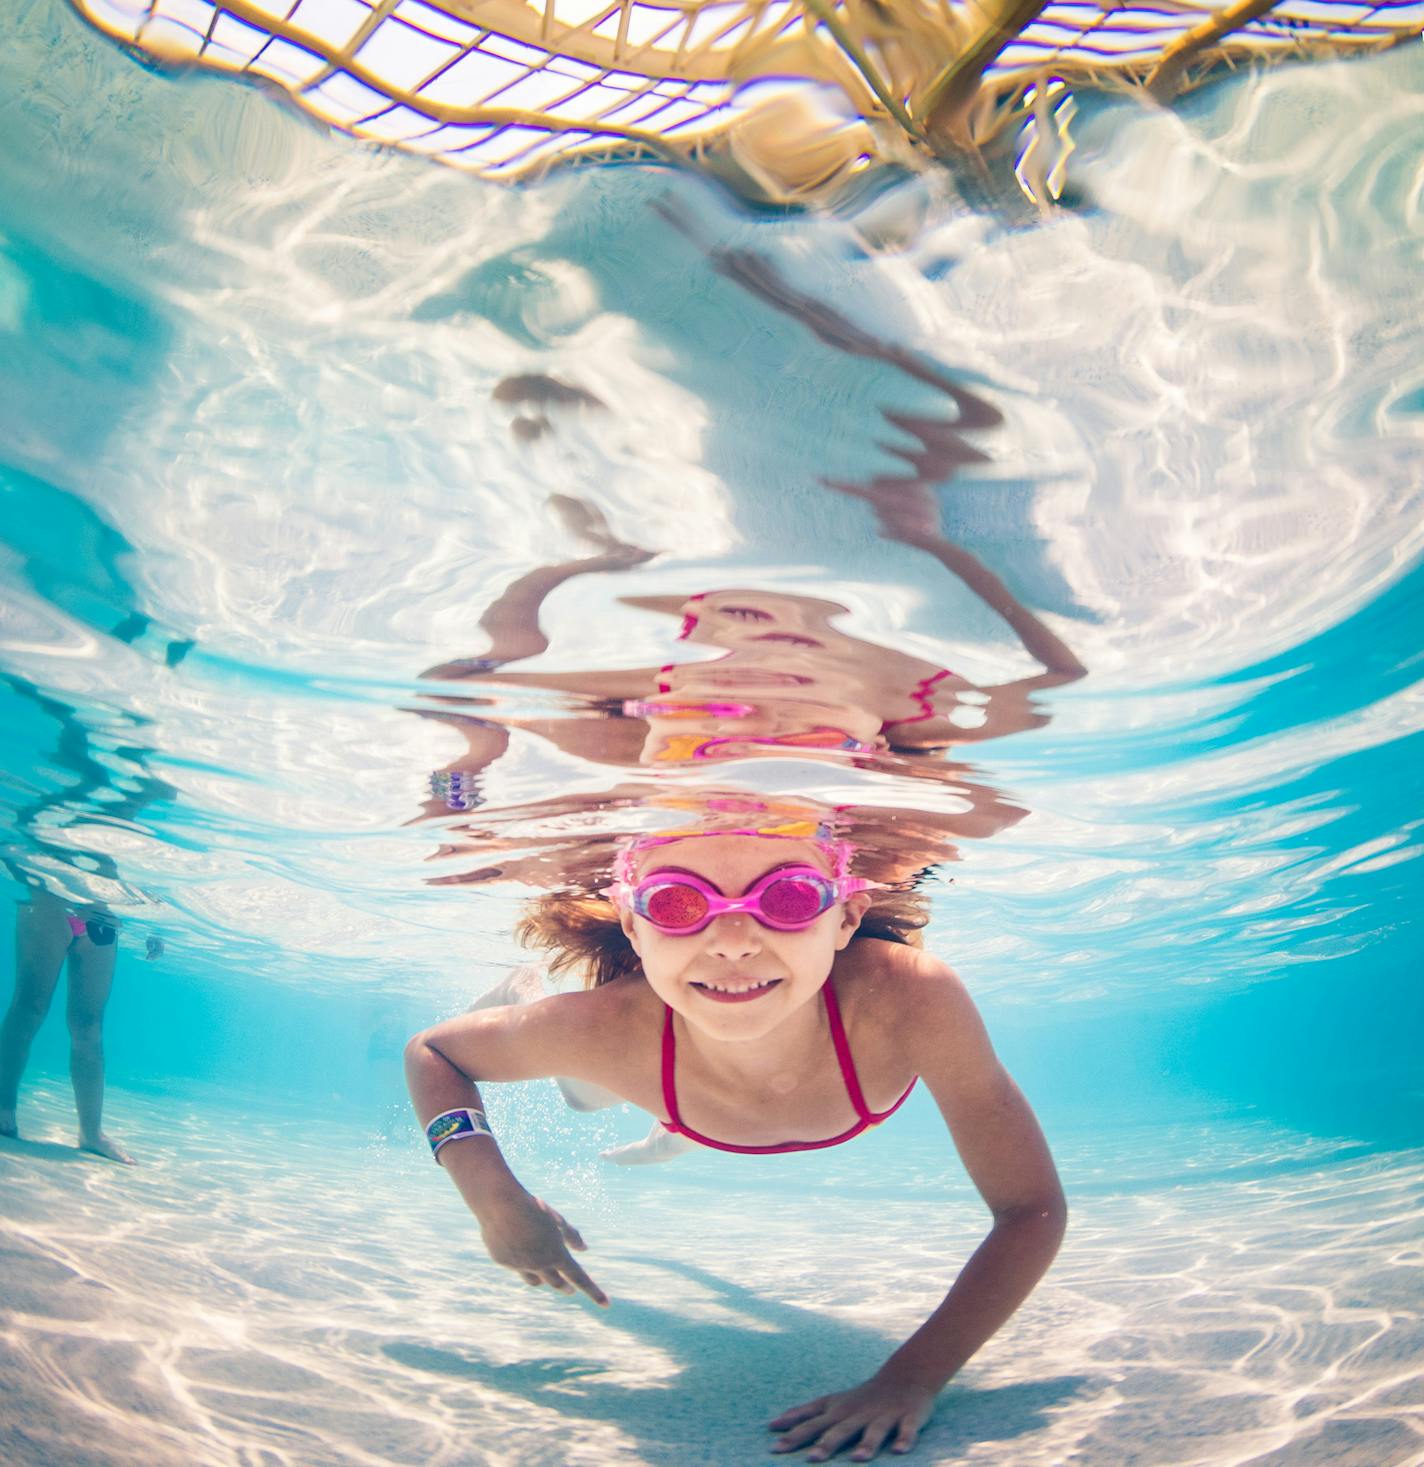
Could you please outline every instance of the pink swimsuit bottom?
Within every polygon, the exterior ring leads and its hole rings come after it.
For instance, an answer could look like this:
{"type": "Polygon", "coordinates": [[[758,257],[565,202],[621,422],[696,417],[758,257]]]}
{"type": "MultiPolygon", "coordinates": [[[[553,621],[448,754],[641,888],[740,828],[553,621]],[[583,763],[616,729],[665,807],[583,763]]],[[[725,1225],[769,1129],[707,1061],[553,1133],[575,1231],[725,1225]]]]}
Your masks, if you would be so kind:
{"type": "Polygon", "coordinates": [[[771,1145],[747,1146],[721,1142],[690,1129],[681,1122],[675,1093],[675,1040],[672,1009],[666,1006],[662,1046],[662,1085],[664,1104],[669,1119],[663,1122],[667,1130],[707,1147],[741,1154],[772,1154],[825,1148],[847,1142],[891,1116],[909,1096],[918,1078],[913,1079],[901,1097],[886,1111],[875,1113],[868,1108],[855,1069],[833,985],[828,978],[822,989],[832,1039],[844,1083],[858,1119],[849,1129],[827,1140],[803,1142],[790,1141],[771,1145]]]}

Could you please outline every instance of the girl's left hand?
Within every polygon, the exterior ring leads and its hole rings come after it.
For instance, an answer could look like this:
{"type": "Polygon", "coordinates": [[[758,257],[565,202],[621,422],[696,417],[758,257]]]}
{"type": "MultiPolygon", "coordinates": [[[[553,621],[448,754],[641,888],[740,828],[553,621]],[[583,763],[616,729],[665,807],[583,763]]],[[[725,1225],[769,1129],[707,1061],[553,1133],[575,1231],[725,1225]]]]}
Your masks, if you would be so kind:
{"type": "Polygon", "coordinates": [[[859,1441],[848,1460],[859,1462],[872,1460],[886,1444],[896,1453],[908,1452],[933,1411],[935,1393],[920,1385],[876,1377],[848,1391],[820,1397],[786,1411],[769,1423],[770,1430],[786,1433],[771,1449],[775,1453],[791,1452],[811,1444],[807,1461],[823,1462],[854,1441],[859,1441]]]}

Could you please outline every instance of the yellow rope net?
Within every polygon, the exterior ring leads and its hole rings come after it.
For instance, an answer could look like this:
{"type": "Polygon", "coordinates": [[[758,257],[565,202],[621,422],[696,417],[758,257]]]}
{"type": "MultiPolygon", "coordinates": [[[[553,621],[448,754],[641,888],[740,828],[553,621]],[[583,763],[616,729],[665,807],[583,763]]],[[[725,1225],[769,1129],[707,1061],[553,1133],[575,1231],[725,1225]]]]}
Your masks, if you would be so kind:
{"type": "Polygon", "coordinates": [[[1330,56],[1378,50],[1422,34],[1422,0],[1233,0],[783,0],[264,0],[71,0],[80,13],[107,33],[159,61],[216,68],[274,85],[334,127],[492,178],[513,180],[571,160],[660,159],[710,168],[748,194],[782,202],[822,195],[876,162],[916,163],[972,153],[1016,124],[1020,128],[1018,177],[1032,198],[1055,194],[1075,87],[1127,87],[1168,99],[1221,65],[1248,59],[1330,56]]]}

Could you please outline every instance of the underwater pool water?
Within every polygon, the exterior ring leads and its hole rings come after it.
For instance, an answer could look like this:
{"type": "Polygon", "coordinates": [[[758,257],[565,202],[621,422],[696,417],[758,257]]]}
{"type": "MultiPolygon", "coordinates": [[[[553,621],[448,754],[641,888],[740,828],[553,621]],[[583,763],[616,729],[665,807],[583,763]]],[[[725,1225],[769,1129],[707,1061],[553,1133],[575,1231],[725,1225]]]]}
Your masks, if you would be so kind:
{"type": "Polygon", "coordinates": [[[942,815],[956,838],[930,878],[930,946],[960,971],[1051,1138],[1072,1209],[1067,1245],[1044,1285],[948,1389],[912,1460],[1009,1464],[1403,1464],[1423,1461],[1419,889],[1424,390],[1419,297],[1424,126],[1415,54],[1230,77],[1166,112],[1099,98],[1079,111],[1072,208],[1043,216],[924,177],[869,192],[836,214],[751,214],[692,177],[629,167],[503,190],[320,131],[248,88],[140,68],[55,0],[28,0],[10,20],[0,82],[0,731],[6,947],[25,881],[119,919],[118,969],[105,1025],[108,1128],[141,1163],[125,1170],[75,1152],[62,996],[36,1039],[20,1100],[21,1141],[0,1140],[0,1459],[17,1463],[720,1463],[758,1460],[776,1410],[871,1370],[934,1304],[983,1229],[982,1210],[926,1093],[852,1147],[769,1159],[694,1153],[661,1167],[610,1167],[598,1153],[647,1129],[632,1109],[575,1114],[546,1082],[489,1089],[491,1116],[515,1167],[582,1227],[615,1306],[607,1315],[512,1287],[485,1258],[474,1223],[422,1153],[398,1075],[405,1037],[468,1004],[526,958],[510,935],[524,886],[442,880],[584,829],[627,770],[555,725],[609,714],[540,682],[540,674],[668,665],[689,655],[669,605],[720,587],[835,601],[847,637],[996,686],[1034,671],[1020,638],[934,556],[886,536],[866,502],[831,486],[924,479],[948,538],[987,565],[1082,658],[1088,677],[1035,695],[1043,718],[957,751],[951,785],[854,760],[752,756],[716,772],[738,789],[942,815]],[[560,582],[543,604],[529,681],[433,692],[421,673],[485,651],[481,615],[529,571],[600,552],[599,533],[640,553],[560,582]],[[482,779],[478,820],[431,795],[465,736],[437,699],[458,692],[482,724],[514,731],[482,779]],[[1002,416],[958,456],[930,431],[946,392],[939,372],[1002,416]]]}

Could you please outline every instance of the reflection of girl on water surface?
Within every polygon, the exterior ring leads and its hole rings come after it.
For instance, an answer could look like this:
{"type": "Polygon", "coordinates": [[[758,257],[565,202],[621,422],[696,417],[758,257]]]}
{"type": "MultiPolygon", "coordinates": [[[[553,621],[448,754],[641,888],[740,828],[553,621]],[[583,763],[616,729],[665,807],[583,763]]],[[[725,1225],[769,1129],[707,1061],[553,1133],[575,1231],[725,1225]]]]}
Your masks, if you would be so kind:
{"type": "MultiPolygon", "coordinates": [[[[856,766],[936,779],[953,778],[943,764],[913,757],[1040,726],[1047,720],[1032,704],[1032,693],[1073,681],[1084,671],[1068,647],[971,557],[972,565],[993,582],[990,604],[1008,620],[1044,671],[1010,682],[981,688],[948,669],[842,631],[832,621],[847,609],[834,602],[784,591],[721,590],[688,597],[626,597],[627,604],[682,617],[679,641],[722,649],[720,657],[638,668],[524,672],[508,665],[547,648],[538,620],[541,603],[554,587],[586,571],[626,568],[647,556],[611,538],[591,507],[565,498],[556,506],[602,543],[605,554],[539,569],[520,579],[489,608],[480,622],[493,644],[489,655],[438,665],[425,675],[442,680],[540,689],[568,694],[574,705],[564,717],[514,718],[483,708],[478,716],[463,712],[458,695],[422,712],[462,731],[469,749],[436,776],[436,791],[448,809],[470,809],[484,799],[481,775],[507,749],[511,728],[547,739],[563,751],[593,763],[653,767],[782,754],[846,758],[856,766]]],[[[939,536],[943,559],[965,554],[939,536]]]]}
{"type": "Polygon", "coordinates": [[[662,764],[821,750],[872,756],[883,753],[926,751],[1033,727],[1043,720],[1026,702],[1030,691],[1068,679],[1047,673],[994,688],[978,688],[953,672],[896,650],[862,640],[835,627],[831,619],[847,610],[837,603],[786,592],[729,590],[698,594],[684,601],[674,597],[623,597],[628,604],[682,616],[681,641],[723,649],[720,657],[647,668],[561,673],[483,672],[491,682],[537,687],[600,700],[592,722],[569,718],[505,723],[543,734],[568,751],[603,762],[624,762],[629,740],[607,730],[606,713],[642,721],[635,762],[662,764]],[[958,709],[973,709],[967,720],[952,721],[958,709]]]}
{"type": "Polygon", "coordinates": [[[591,987],[528,1002],[475,1010],[416,1035],[407,1048],[407,1073],[415,1108],[433,1147],[478,1221],[490,1256],[528,1283],[609,1301],[573,1254],[586,1248],[576,1229],[514,1177],[485,1121],[477,1084],[554,1076],[640,1106],[695,1146],[762,1154],[836,1146],[889,1117],[922,1079],[939,1107],[966,1168],[992,1213],[993,1225],[937,1309],[869,1380],[792,1407],[770,1423],[782,1451],[809,1445],[811,1461],[853,1444],[852,1460],[868,1460],[883,1447],[907,1451],[930,1415],[937,1391],[1012,1314],[1045,1272],[1063,1235],[1065,1208],[1052,1160],[1029,1106],[995,1056],[971,999],[949,967],[906,939],[924,919],[913,894],[880,890],[854,873],[856,849],[830,822],[789,819],[748,799],[714,798],[697,826],[624,840],[607,893],[536,904],[525,933],[560,965],[581,965],[591,987]]]}

